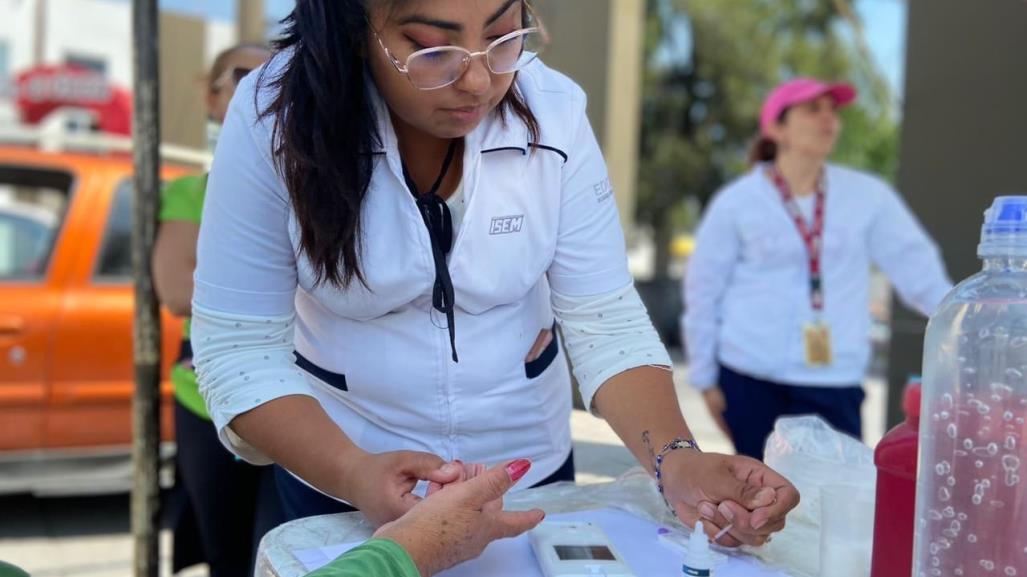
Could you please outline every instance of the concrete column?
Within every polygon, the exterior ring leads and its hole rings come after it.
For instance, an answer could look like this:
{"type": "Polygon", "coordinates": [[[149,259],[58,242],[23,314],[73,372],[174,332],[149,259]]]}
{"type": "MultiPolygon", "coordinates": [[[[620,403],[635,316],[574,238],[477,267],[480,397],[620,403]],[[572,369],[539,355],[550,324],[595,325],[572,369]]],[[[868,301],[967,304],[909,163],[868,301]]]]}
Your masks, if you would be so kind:
{"type": "Polygon", "coordinates": [[[160,14],[160,109],[163,142],[201,150],[206,148],[206,112],[204,75],[205,71],[206,24],[202,19],[165,11],[160,14]]]}
{"type": "MultiPolygon", "coordinates": [[[[1022,0],[909,0],[906,80],[899,188],[916,214],[941,248],[950,274],[957,282],[981,269],[976,253],[983,211],[996,195],[1027,194],[1027,172],[1022,168],[1027,155],[1027,114],[1023,113],[1027,97],[1027,79],[1022,62],[1027,50],[1027,3],[1022,0]]],[[[901,389],[908,375],[921,373],[924,319],[897,305],[893,314],[889,374],[889,425],[901,420],[901,389]]]]}
{"type": "Polygon", "coordinates": [[[584,89],[588,97],[588,117],[606,158],[624,226],[629,227],[633,221],[640,131],[644,20],[644,0],[552,0],[538,3],[541,16],[552,36],[552,43],[542,57],[546,64],[570,76],[584,89]]]}
{"type": "Polygon", "coordinates": [[[638,161],[641,129],[642,71],[644,63],[645,0],[614,0],[610,9],[609,34],[608,70],[606,86],[607,100],[605,125],[607,129],[602,141],[623,224],[627,227],[634,223],[634,210],[638,172],[638,161]]]}
{"type": "Polygon", "coordinates": [[[264,0],[237,0],[237,24],[239,41],[245,43],[262,43],[266,41],[266,17],[264,0]]]}
{"type": "Polygon", "coordinates": [[[47,0],[36,0],[35,4],[34,25],[33,52],[34,65],[39,66],[46,63],[47,13],[47,0]]]}

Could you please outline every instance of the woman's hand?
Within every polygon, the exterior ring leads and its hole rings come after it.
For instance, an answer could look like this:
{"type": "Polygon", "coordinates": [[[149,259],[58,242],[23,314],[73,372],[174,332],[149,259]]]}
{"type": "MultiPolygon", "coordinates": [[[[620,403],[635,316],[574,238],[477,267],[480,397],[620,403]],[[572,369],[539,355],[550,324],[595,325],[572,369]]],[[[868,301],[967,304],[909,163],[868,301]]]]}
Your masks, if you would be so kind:
{"type": "Polygon", "coordinates": [[[727,406],[726,400],[723,391],[718,387],[713,387],[702,391],[703,398],[711,415],[719,428],[729,439],[732,439],[732,434],[724,416],[727,406]]]}
{"type": "Polygon", "coordinates": [[[679,518],[690,527],[698,520],[702,519],[704,529],[711,537],[727,526],[733,526],[717,543],[728,546],[748,545],[759,546],[765,544],[771,534],[785,528],[785,515],[799,503],[799,493],[791,483],[761,462],[748,457],[699,452],[683,449],[669,452],[664,459],[662,469],[665,496],[679,518]]]}
{"type": "Polygon", "coordinates": [[[396,520],[423,499],[412,492],[419,481],[426,480],[432,485],[445,486],[468,476],[462,464],[447,463],[437,456],[429,453],[409,451],[398,451],[375,454],[360,451],[355,453],[349,466],[345,482],[347,489],[343,494],[376,526],[396,520]]]}
{"type": "MultiPolygon", "coordinates": [[[[458,468],[459,473],[458,478],[450,483],[459,483],[476,477],[484,473],[487,469],[486,464],[476,463],[465,463],[458,459],[451,462],[458,468]]],[[[430,482],[425,496],[429,497],[438,491],[442,489],[444,485],[433,481],[430,482]]]]}
{"type": "Polygon", "coordinates": [[[375,532],[374,537],[392,540],[408,552],[423,577],[427,577],[459,563],[479,556],[486,546],[494,540],[516,536],[536,526],[545,516],[540,509],[518,512],[502,511],[502,496],[530,469],[530,462],[523,459],[496,466],[469,480],[445,486],[418,504],[402,517],[383,526],[375,532]]]}

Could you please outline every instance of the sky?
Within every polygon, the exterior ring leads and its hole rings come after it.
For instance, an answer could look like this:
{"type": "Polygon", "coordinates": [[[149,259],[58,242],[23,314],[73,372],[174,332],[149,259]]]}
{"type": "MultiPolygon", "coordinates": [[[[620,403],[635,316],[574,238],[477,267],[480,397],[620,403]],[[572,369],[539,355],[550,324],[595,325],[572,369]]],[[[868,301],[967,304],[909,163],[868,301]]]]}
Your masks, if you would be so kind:
{"type": "MultiPolygon", "coordinates": [[[[854,0],[853,4],[863,20],[867,42],[879,68],[883,71],[891,86],[894,94],[902,95],[904,84],[905,35],[907,9],[907,0],[854,0]]],[[[235,0],[160,0],[160,6],[165,9],[222,20],[233,20],[235,16],[235,0]]],[[[265,0],[269,21],[275,21],[287,15],[293,4],[293,0],[265,0]]]]}
{"type": "Polygon", "coordinates": [[[864,23],[866,40],[880,69],[882,70],[896,94],[902,94],[904,86],[905,60],[905,35],[907,15],[907,0],[859,0],[854,4],[864,23]]]}

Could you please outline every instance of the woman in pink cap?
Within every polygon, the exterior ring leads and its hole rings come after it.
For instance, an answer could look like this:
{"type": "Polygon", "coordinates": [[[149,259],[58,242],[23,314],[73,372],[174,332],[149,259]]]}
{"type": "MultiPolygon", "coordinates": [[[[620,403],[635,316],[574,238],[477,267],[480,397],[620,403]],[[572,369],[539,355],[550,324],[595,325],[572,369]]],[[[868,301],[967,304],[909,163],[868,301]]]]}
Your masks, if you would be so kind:
{"type": "Polygon", "coordinates": [[[937,248],[897,193],[879,177],[828,163],[842,126],[837,110],[855,100],[856,90],[848,84],[830,84],[802,77],[775,87],[762,106],[759,138],[751,152],[752,169],[716,193],[698,229],[696,250],[689,266],[685,288],[684,340],[688,345],[689,382],[703,393],[710,412],[733,441],[739,453],[762,459],[764,444],[778,416],[817,413],[839,430],[858,438],[861,434],[862,383],[870,352],[868,302],[871,265],[885,272],[905,303],[928,316],[951,286],[937,248]]]}

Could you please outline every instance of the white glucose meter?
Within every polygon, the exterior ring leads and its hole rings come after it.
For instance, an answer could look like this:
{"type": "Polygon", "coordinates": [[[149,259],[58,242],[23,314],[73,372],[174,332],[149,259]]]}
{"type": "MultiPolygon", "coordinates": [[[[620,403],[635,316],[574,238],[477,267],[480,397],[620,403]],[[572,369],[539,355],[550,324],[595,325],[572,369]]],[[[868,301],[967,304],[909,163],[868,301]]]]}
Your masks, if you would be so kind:
{"type": "Polygon", "coordinates": [[[546,577],[636,577],[617,552],[608,538],[599,526],[584,522],[544,522],[528,533],[532,548],[546,577]]]}

